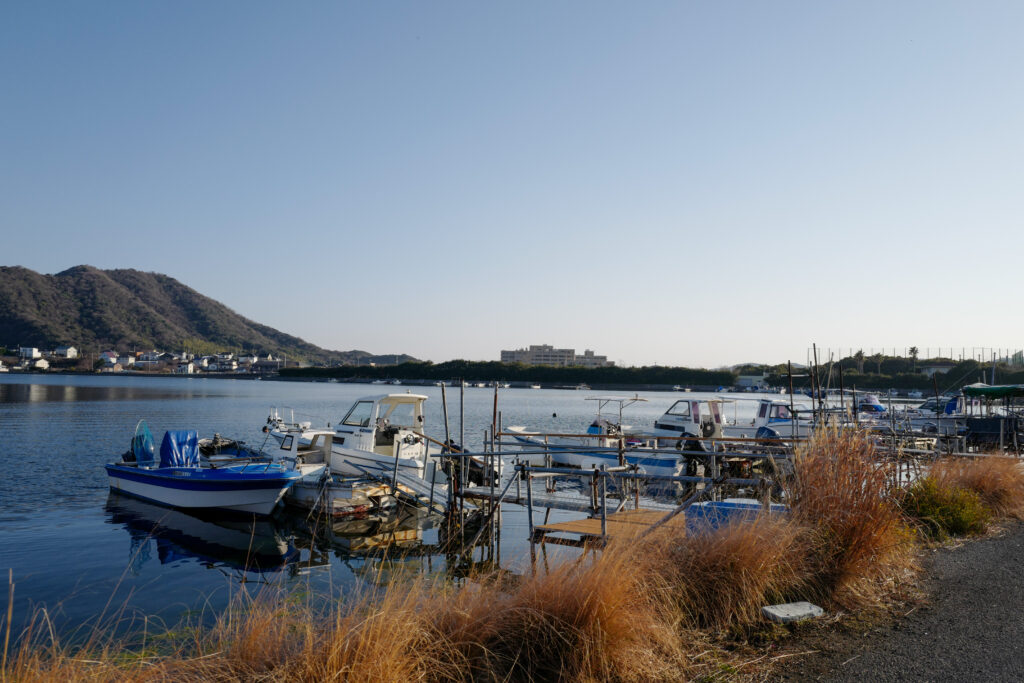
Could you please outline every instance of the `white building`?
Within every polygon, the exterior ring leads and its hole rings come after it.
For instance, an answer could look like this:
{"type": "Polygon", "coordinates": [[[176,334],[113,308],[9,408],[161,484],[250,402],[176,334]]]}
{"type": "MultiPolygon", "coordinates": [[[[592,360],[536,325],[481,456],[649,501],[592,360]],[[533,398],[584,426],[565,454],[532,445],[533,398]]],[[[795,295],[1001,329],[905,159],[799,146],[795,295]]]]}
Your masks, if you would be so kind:
{"type": "Polygon", "coordinates": [[[69,346],[59,346],[54,352],[55,355],[63,358],[70,359],[74,359],[78,357],[78,351],[75,347],[69,346]]]}
{"type": "Polygon", "coordinates": [[[38,358],[32,362],[31,367],[37,370],[49,370],[49,362],[42,358],[38,358]]]}
{"type": "Polygon", "coordinates": [[[32,347],[20,347],[19,350],[19,357],[25,359],[37,359],[41,357],[41,354],[38,348],[32,347]]]}
{"type": "Polygon", "coordinates": [[[512,350],[502,350],[500,357],[502,363],[520,363],[528,365],[541,365],[561,367],[577,366],[590,367],[604,367],[614,365],[614,363],[608,361],[606,356],[596,356],[592,350],[585,350],[582,355],[577,355],[574,349],[557,349],[549,345],[532,345],[528,348],[512,350]]]}

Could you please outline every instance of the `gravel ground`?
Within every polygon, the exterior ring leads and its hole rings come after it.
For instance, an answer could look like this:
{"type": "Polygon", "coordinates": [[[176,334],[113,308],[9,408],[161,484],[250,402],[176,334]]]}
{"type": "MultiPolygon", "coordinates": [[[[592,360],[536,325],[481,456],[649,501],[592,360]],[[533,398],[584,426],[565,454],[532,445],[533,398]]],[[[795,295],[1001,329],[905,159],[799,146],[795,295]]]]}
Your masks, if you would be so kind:
{"type": "Polygon", "coordinates": [[[887,624],[821,630],[799,643],[819,653],[794,659],[771,677],[777,680],[868,681],[875,683],[894,681],[1024,681],[1024,524],[1013,524],[996,536],[966,542],[958,546],[930,551],[924,562],[923,586],[927,600],[906,616],[887,624]]]}

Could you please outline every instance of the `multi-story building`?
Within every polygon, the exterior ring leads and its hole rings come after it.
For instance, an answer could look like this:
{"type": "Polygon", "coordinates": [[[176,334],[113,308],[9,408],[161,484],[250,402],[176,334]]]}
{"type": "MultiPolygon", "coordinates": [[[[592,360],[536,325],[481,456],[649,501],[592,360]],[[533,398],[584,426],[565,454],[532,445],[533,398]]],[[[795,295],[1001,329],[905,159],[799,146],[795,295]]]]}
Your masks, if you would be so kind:
{"type": "Polygon", "coordinates": [[[543,365],[561,367],[577,366],[592,367],[602,367],[614,365],[614,363],[608,361],[606,356],[598,356],[591,350],[585,350],[582,355],[577,355],[574,349],[557,349],[549,345],[532,345],[528,348],[512,350],[502,350],[500,357],[502,363],[520,363],[528,365],[543,365]]]}

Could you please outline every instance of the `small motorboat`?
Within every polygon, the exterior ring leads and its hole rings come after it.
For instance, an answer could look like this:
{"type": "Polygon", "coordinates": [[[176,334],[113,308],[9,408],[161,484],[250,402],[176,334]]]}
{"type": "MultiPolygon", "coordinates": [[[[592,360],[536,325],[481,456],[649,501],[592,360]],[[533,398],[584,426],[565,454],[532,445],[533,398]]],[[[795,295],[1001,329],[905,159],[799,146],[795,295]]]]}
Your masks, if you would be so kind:
{"type": "Polygon", "coordinates": [[[118,463],[105,465],[111,490],[171,507],[194,509],[218,509],[265,515],[270,514],[286,491],[303,476],[303,472],[269,461],[250,461],[220,466],[208,459],[205,466],[201,463],[198,432],[190,430],[167,431],[161,444],[159,463],[156,459],[153,438],[144,421],[140,421],[130,448],[118,463]]]}

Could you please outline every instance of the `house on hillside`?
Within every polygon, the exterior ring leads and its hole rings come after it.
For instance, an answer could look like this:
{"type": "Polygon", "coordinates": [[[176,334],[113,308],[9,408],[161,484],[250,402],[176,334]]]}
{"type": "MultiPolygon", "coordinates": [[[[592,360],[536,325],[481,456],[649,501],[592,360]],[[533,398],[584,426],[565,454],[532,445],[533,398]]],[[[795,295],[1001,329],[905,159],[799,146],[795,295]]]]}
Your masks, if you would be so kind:
{"type": "Polygon", "coordinates": [[[55,349],[54,354],[56,356],[67,359],[73,359],[78,358],[78,350],[72,346],[60,346],[55,349]]]}
{"type": "Polygon", "coordinates": [[[32,347],[19,347],[19,357],[23,359],[37,359],[41,357],[41,353],[38,348],[32,347]]]}
{"type": "Polygon", "coordinates": [[[115,351],[104,351],[99,354],[99,360],[102,361],[105,366],[111,366],[118,362],[117,361],[119,354],[115,351]]]}
{"type": "Polygon", "coordinates": [[[135,356],[129,354],[127,355],[123,355],[118,357],[115,362],[120,364],[124,368],[130,367],[135,365],[136,361],[135,356]]]}
{"type": "Polygon", "coordinates": [[[192,361],[187,361],[178,364],[174,371],[175,374],[195,374],[196,370],[195,365],[192,361]]]}
{"type": "Polygon", "coordinates": [[[39,358],[34,360],[31,364],[32,369],[45,371],[49,369],[50,365],[47,359],[39,358]]]}

